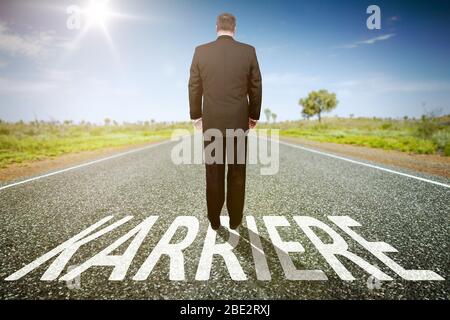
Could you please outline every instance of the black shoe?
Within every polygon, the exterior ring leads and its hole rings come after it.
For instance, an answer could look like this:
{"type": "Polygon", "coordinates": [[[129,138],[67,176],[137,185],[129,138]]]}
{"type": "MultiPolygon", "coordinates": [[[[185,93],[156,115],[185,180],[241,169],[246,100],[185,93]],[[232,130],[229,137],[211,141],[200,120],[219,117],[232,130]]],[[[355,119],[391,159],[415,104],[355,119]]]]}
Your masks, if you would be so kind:
{"type": "Polygon", "coordinates": [[[237,224],[231,224],[231,222],[229,226],[231,230],[235,230],[238,229],[241,223],[237,224]]]}
{"type": "Polygon", "coordinates": [[[221,227],[220,221],[219,223],[215,224],[211,223],[211,228],[216,231],[221,227]]]}

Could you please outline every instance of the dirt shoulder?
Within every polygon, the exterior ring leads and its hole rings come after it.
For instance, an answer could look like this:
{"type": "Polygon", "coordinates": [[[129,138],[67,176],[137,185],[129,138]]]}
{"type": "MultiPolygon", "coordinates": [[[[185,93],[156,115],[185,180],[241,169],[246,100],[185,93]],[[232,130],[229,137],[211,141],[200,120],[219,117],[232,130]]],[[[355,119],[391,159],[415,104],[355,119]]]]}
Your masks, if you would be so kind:
{"type": "Polygon", "coordinates": [[[308,147],[337,154],[343,156],[348,156],[359,159],[372,161],[377,163],[395,166],[413,170],[424,173],[450,178],[450,157],[446,157],[438,155],[413,154],[396,151],[371,148],[361,146],[357,146],[323,142],[317,142],[300,138],[282,137],[280,138],[287,142],[296,143],[308,147]]]}
{"type": "Polygon", "coordinates": [[[54,158],[50,158],[19,164],[12,164],[5,168],[0,168],[0,182],[4,182],[23,179],[31,176],[61,169],[80,164],[85,162],[110,156],[119,153],[135,149],[141,148],[147,145],[158,143],[158,141],[150,142],[125,146],[107,148],[91,151],[86,151],[75,153],[67,154],[54,158]]]}

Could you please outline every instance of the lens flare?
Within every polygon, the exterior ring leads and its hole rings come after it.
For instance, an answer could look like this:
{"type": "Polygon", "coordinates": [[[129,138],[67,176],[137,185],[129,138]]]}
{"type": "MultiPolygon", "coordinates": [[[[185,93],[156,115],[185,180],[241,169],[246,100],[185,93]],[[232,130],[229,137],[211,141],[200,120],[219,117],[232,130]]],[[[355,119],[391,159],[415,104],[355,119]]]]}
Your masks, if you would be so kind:
{"type": "Polygon", "coordinates": [[[105,26],[109,17],[110,17],[112,13],[109,8],[108,5],[109,1],[107,0],[92,0],[89,5],[85,11],[87,17],[88,25],[94,25],[105,26]]]}

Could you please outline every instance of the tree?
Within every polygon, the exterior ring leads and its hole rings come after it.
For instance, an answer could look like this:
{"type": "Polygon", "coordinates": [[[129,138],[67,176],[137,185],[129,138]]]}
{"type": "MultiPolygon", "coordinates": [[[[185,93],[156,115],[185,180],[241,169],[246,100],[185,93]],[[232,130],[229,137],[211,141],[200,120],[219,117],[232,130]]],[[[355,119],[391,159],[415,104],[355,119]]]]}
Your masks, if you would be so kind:
{"type": "MultiPolygon", "coordinates": [[[[315,115],[315,111],[311,108],[307,106],[304,106],[302,110],[302,117],[308,120],[313,116],[315,115]]],[[[300,103],[301,105],[301,101],[300,99],[300,103]]]]}
{"type": "Polygon", "coordinates": [[[110,125],[111,121],[111,119],[107,118],[105,118],[104,121],[105,125],[108,126],[110,125]]]}
{"type": "Polygon", "coordinates": [[[338,102],[336,98],[336,94],[328,92],[327,90],[320,90],[318,91],[313,91],[309,93],[308,97],[299,100],[299,104],[303,107],[302,114],[309,116],[317,115],[320,123],[321,117],[323,112],[329,112],[337,106],[338,102]]]}
{"type": "Polygon", "coordinates": [[[267,121],[268,122],[270,122],[271,114],[272,114],[270,109],[269,108],[265,108],[264,111],[267,121]]]}
{"type": "Polygon", "coordinates": [[[276,121],[277,115],[276,113],[272,113],[271,115],[273,123],[277,122],[276,121]]]}

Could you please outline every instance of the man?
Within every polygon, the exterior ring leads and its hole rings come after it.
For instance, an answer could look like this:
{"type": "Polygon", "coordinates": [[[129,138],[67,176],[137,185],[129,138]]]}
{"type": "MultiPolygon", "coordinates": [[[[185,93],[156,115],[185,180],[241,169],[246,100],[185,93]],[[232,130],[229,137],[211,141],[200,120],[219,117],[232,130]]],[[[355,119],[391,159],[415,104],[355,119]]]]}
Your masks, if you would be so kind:
{"type": "Polygon", "coordinates": [[[214,231],[220,228],[220,215],[225,199],[225,153],[227,154],[226,161],[228,165],[226,202],[230,220],[230,229],[236,229],[242,222],[245,194],[246,158],[247,142],[246,133],[255,127],[260,116],[262,93],[262,81],[256,54],[255,47],[234,40],[236,28],[236,18],[231,14],[225,13],[218,16],[216,26],[218,40],[196,47],[190,71],[189,88],[190,116],[196,128],[203,129],[205,143],[206,181],[206,189],[208,218],[214,231]],[[207,148],[214,142],[219,142],[221,150],[215,149],[212,153],[215,157],[214,161],[208,161],[207,148]],[[230,136],[229,132],[244,132],[245,139],[240,139],[243,135],[230,136]],[[221,132],[222,137],[218,137],[209,132],[221,132]]]}

